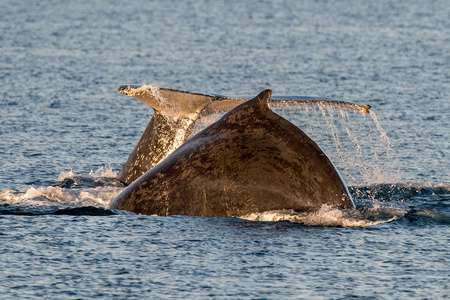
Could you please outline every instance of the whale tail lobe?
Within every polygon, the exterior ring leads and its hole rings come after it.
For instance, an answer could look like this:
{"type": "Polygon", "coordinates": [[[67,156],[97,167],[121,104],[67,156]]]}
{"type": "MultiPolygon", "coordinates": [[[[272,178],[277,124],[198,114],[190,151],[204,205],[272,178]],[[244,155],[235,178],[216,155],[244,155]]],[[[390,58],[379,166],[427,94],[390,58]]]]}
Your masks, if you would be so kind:
{"type": "Polygon", "coordinates": [[[128,185],[152,168],[185,142],[190,135],[194,127],[195,123],[199,118],[207,115],[226,111],[246,101],[245,99],[239,99],[208,95],[161,88],[153,85],[123,85],[118,88],[119,93],[133,97],[153,108],[155,112],[137,144],[119,173],[118,180],[128,185]]]}

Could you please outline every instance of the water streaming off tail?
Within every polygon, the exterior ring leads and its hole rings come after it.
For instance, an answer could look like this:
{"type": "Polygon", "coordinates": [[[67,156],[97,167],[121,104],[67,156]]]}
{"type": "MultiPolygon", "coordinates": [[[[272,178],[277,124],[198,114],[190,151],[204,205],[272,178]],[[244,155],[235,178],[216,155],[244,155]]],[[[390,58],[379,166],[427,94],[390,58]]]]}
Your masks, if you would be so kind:
{"type": "MultiPolygon", "coordinates": [[[[331,160],[349,185],[368,185],[382,183],[391,183],[399,181],[398,161],[393,160],[393,145],[372,110],[369,114],[356,110],[357,105],[350,104],[345,106],[343,102],[333,101],[302,101],[297,104],[291,100],[289,104],[277,104],[271,109],[300,128],[318,144],[331,160]]],[[[172,126],[175,137],[174,142],[161,143],[161,150],[169,154],[182,144],[185,140],[185,135],[189,130],[193,120],[187,117],[185,121],[167,118],[167,126],[172,126]]],[[[161,106],[165,107],[174,101],[169,101],[162,96],[157,85],[145,85],[132,92],[139,94],[141,92],[151,93],[161,106]]],[[[207,116],[197,119],[190,134],[191,137],[223,115],[223,113],[207,116]]],[[[360,110],[367,107],[360,106],[360,110]]]]}
{"type": "MultiPolygon", "coordinates": [[[[322,148],[349,185],[369,185],[383,183],[394,183],[400,181],[399,162],[395,160],[393,156],[394,146],[379,122],[374,112],[365,114],[355,110],[340,107],[318,104],[320,105],[289,105],[277,107],[271,109],[300,128],[322,148]]],[[[219,118],[222,114],[216,114],[198,120],[193,131],[193,135],[219,118]]]]}
{"type": "Polygon", "coordinates": [[[331,160],[349,185],[367,185],[390,182],[399,182],[398,162],[392,158],[393,146],[386,133],[382,128],[376,117],[375,113],[363,114],[357,111],[331,106],[319,105],[317,106],[300,106],[288,107],[275,110],[280,114],[299,127],[321,147],[331,160]]]}

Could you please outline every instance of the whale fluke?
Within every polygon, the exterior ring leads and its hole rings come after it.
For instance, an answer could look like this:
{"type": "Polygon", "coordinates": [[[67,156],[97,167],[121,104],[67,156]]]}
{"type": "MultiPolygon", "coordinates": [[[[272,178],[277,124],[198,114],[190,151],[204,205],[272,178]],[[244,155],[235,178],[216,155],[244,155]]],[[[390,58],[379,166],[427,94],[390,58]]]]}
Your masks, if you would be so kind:
{"type": "MultiPolygon", "coordinates": [[[[123,85],[118,88],[118,92],[125,95],[131,96],[157,110],[160,105],[156,104],[161,101],[165,104],[163,106],[169,105],[174,108],[174,112],[186,111],[186,102],[193,106],[204,110],[203,114],[205,115],[227,111],[244,102],[252,98],[250,97],[242,97],[240,98],[215,95],[210,95],[157,87],[152,85],[147,86],[133,85],[123,85]],[[159,97],[166,100],[155,100],[159,97]],[[200,104],[206,104],[204,107],[200,104]]],[[[371,107],[370,105],[360,105],[343,101],[322,97],[300,96],[272,96],[269,103],[269,107],[290,106],[322,105],[339,107],[356,110],[368,114],[371,107]]],[[[169,114],[160,109],[161,113],[169,114]]]]}
{"type": "Polygon", "coordinates": [[[252,213],[284,209],[293,209],[299,211],[318,210],[323,204],[343,208],[354,208],[354,204],[345,185],[329,159],[316,144],[299,128],[274,112],[268,106],[271,90],[265,90],[253,99],[240,105],[227,113],[220,119],[192,137],[161,162],[136,180],[114,199],[110,208],[125,210],[143,214],[171,215],[175,214],[199,216],[240,216],[252,213]]]}
{"type": "MultiPolygon", "coordinates": [[[[147,127],[119,173],[118,180],[128,185],[153,167],[185,142],[191,134],[197,120],[209,115],[228,111],[247,101],[250,97],[237,98],[214,95],[210,95],[163,88],[152,85],[123,85],[118,88],[119,93],[133,97],[153,108],[155,112],[147,127]]],[[[273,97],[269,102],[270,107],[301,105],[329,105],[354,109],[368,113],[371,106],[363,106],[350,103],[322,98],[293,96],[295,97],[273,97]]]]}
{"type": "Polygon", "coordinates": [[[123,85],[118,88],[118,92],[125,95],[131,96],[153,108],[155,113],[134,149],[123,166],[118,176],[118,180],[128,185],[153,167],[177,148],[184,143],[191,133],[196,121],[201,117],[211,114],[227,111],[236,106],[246,101],[245,99],[238,99],[207,95],[168,89],[160,88],[153,86],[123,85]]]}
{"type": "Polygon", "coordinates": [[[187,117],[191,116],[194,120],[204,110],[208,111],[208,114],[225,112],[248,100],[249,99],[243,99],[227,97],[216,95],[210,95],[157,87],[153,85],[145,85],[141,86],[137,85],[123,85],[118,88],[118,92],[125,95],[131,96],[140,101],[152,107],[155,111],[159,111],[161,114],[175,118],[182,116],[187,117]]]}

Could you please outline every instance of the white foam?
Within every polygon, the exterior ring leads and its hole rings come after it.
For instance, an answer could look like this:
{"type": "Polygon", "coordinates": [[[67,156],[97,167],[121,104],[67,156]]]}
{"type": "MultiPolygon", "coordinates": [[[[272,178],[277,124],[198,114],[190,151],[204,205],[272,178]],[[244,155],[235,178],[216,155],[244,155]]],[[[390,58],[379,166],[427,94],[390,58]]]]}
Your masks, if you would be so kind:
{"type": "Polygon", "coordinates": [[[19,192],[12,190],[5,190],[0,192],[0,201],[16,205],[35,205],[33,206],[52,205],[85,206],[108,207],[111,202],[123,189],[122,188],[107,186],[109,187],[101,187],[77,189],[66,189],[59,187],[50,186],[48,187],[41,187],[39,188],[31,187],[25,192],[19,192]]]}
{"type": "Polygon", "coordinates": [[[160,87],[155,84],[148,85],[143,85],[133,91],[134,94],[146,93],[153,96],[153,99],[157,102],[152,104],[148,103],[147,104],[154,108],[156,108],[165,115],[172,116],[170,117],[176,119],[184,115],[184,113],[180,105],[176,96],[172,97],[171,98],[170,93],[163,96],[161,93],[160,87]]]}
{"type": "Polygon", "coordinates": [[[432,187],[447,189],[445,190],[450,191],[450,184],[442,183],[438,184],[437,184],[432,187]]]}
{"type": "Polygon", "coordinates": [[[6,203],[16,205],[30,205],[38,207],[52,205],[83,206],[108,207],[111,201],[125,188],[119,183],[114,180],[108,180],[117,178],[117,173],[113,171],[111,167],[102,167],[94,171],[93,169],[88,175],[83,175],[76,172],[72,169],[68,171],[61,172],[56,181],[63,182],[68,179],[74,180],[73,184],[77,188],[67,188],[63,186],[55,186],[37,187],[31,186],[25,191],[19,191],[8,189],[0,191],[0,203],[6,203]]]}
{"type": "Polygon", "coordinates": [[[59,182],[65,181],[64,180],[69,178],[73,178],[78,175],[72,170],[74,169],[69,170],[71,171],[64,172],[60,172],[60,174],[57,180],[59,182]]]}
{"type": "Polygon", "coordinates": [[[151,92],[153,96],[155,96],[158,100],[163,99],[160,95],[160,89],[158,85],[154,84],[145,84],[135,88],[134,87],[130,93],[132,95],[140,94],[149,92],[150,91],[151,92]]]}
{"type": "Polygon", "coordinates": [[[346,227],[358,227],[371,226],[392,221],[403,217],[406,211],[394,208],[389,208],[381,207],[369,209],[362,212],[358,210],[342,210],[327,206],[323,206],[319,211],[312,213],[298,213],[292,210],[271,211],[260,213],[255,213],[243,216],[241,218],[253,221],[263,221],[268,222],[289,221],[295,223],[299,223],[308,226],[323,226],[346,227]],[[373,217],[378,217],[378,220],[373,220],[373,217]],[[383,211],[381,214],[379,210],[383,211]]]}
{"type": "Polygon", "coordinates": [[[67,179],[74,179],[78,177],[80,178],[84,178],[92,180],[103,178],[117,178],[117,172],[113,171],[111,166],[109,167],[103,166],[98,169],[94,171],[92,169],[88,175],[83,175],[79,173],[76,173],[72,168],[71,170],[66,172],[62,171],[58,177],[57,181],[62,182],[67,179]]]}
{"type": "Polygon", "coordinates": [[[108,167],[102,166],[104,167],[101,167],[95,171],[91,170],[89,174],[89,176],[93,177],[94,178],[117,178],[117,172],[113,171],[111,167],[106,168],[108,167]]]}
{"type": "Polygon", "coordinates": [[[50,201],[57,203],[63,203],[65,199],[70,199],[71,197],[70,193],[69,192],[65,192],[62,188],[58,187],[41,187],[36,189],[36,188],[32,186],[25,193],[22,198],[22,199],[26,200],[38,198],[43,198],[50,201]]]}
{"type": "Polygon", "coordinates": [[[116,187],[112,186],[75,189],[67,189],[56,186],[42,187],[36,188],[32,186],[26,191],[22,192],[9,189],[0,191],[0,201],[6,203],[16,205],[25,205],[42,206],[55,205],[82,206],[109,207],[110,202],[123,190],[123,187],[116,187]]]}

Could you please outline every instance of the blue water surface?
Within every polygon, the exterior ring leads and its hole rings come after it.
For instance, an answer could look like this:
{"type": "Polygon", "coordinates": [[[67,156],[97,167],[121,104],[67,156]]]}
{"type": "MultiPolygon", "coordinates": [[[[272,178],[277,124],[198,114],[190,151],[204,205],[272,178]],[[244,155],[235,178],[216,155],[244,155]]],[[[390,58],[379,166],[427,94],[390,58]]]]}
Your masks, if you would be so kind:
{"type": "Polygon", "coordinates": [[[450,7],[447,1],[160,1],[4,1],[0,1],[0,188],[0,294],[2,299],[152,299],[156,298],[325,299],[450,299],[449,267],[450,217],[450,7]],[[275,95],[302,95],[326,97],[372,106],[374,116],[309,109],[279,112],[314,138],[335,163],[348,184],[358,208],[354,211],[339,211],[325,208],[312,216],[272,212],[243,218],[206,218],[182,216],[141,216],[109,209],[109,203],[124,187],[114,180],[153,113],[147,105],[117,93],[117,87],[127,83],[157,85],[168,88],[233,96],[250,96],[270,87],[275,95]]]}

